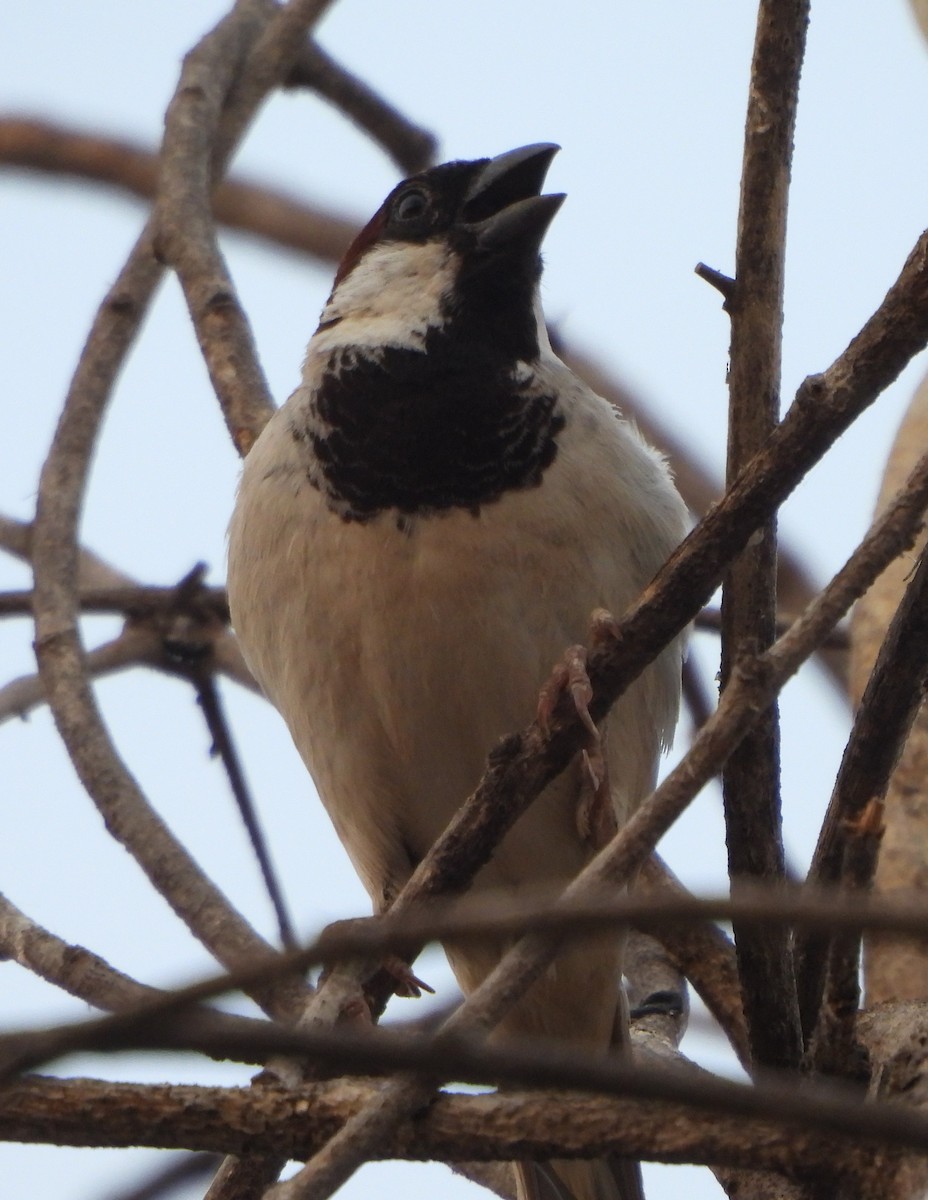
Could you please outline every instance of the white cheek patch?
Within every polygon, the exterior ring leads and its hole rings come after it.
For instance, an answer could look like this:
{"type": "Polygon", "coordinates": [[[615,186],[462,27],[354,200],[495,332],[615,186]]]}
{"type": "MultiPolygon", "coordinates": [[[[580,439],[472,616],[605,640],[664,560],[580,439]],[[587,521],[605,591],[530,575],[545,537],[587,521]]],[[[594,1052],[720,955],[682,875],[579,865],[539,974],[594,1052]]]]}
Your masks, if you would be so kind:
{"type": "Polygon", "coordinates": [[[427,330],[444,324],[442,299],[451,293],[458,272],[459,258],[444,244],[431,242],[423,244],[390,243],[372,247],[338,285],[322,313],[320,327],[310,344],[310,357],[344,346],[364,347],[395,346],[419,349],[423,347],[427,330]]]}

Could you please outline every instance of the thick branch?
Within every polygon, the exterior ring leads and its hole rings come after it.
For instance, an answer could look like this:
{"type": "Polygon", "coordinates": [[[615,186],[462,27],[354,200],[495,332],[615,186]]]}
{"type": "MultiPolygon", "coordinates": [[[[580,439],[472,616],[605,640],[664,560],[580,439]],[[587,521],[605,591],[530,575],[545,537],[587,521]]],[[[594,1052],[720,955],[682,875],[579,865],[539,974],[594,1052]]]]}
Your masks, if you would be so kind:
{"type": "MultiPolygon", "coordinates": [[[[423,1113],[403,1122],[377,1150],[375,1158],[425,1160],[541,1158],[610,1153],[632,1154],[672,1163],[694,1162],[782,1170],[832,1170],[836,1161],[848,1170],[872,1147],[810,1128],[787,1127],[738,1114],[727,1119],[686,1106],[635,1099],[616,1099],[553,1092],[547,1093],[440,1097],[423,1113]]],[[[303,1086],[295,1092],[270,1085],[251,1089],[228,1089],[175,1085],[146,1085],[31,1077],[7,1086],[0,1097],[0,1134],[4,1139],[82,1146],[146,1146],[208,1150],[240,1155],[308,1157],[372,1097],[376,1085],[342,1080],[303,1086]]]]}
{"type": "MultiPolygon", "coordinates": [[[[779,419],[781,339],[787,203],[799,82],[808,18],[808,0],[760,0],[746,126],[736,256],[736,281],[731,299],[730,412],[727,476],[731,480],[763,446],[779,419]]],[[[781,881],[785,874],[779,791],[779,727],[776,705],[769,707],[726,763],[722,775],[729,871],[733,884],[742,877],[781,881]]],[[[790,947],[785,933],[757,938],[751,930],[734,927],[744,1005],[755,1065],[788,1068],[799,1064],[801,1041],[790,947]]],[[[771,515],[727,570],[722,599],[723,624],[721,674],[723,691],[740,659],[767,649],[776,635],[776,521],[771,515]]]]}
{"type": "MultiPolygon", "coordinates": [[[[767,1083],[756,1086],[735,1083],[695,1070],[673,1070],[637,1055],[634,1064],[538,1045],[473,1046],[466,1042],[438,1045],[430,1039],[407,1039],[381,1030],[362,1035],[337,1031],[328,1035],[268,1026],[265,1050],[274,1044],[291,1053],[310,1052],[344,1072],[405,1067],[463,1081],[584,1090],[555,1101],[553,1094],[466,1097],[474,1106],[474,1143],[447,1145],[440,1155],[461,1158],[523,1157],[511,1142],[498,1143],[510,1117],[518,1123],[527,1154],[543,1157],[615,1152],[669,1161],[716,1161],[741,1166],[783,1167],[783,1160],[749,1156],[750,1139],[741,1143],[735,1131],[760,1119],[789,1132],[789,1144],[803,1146],[803,1134],[814,1133],[816,1142],[834,1135],[872,1142],[860,1152],[873,1154],[873,1144],[923,1150],[928,1131],[928,1120],[896,1104],[862,1104],[859,1093],[847,1089],[767,1083]],[[703,1139],[712,1121],[718,1123],[721,1141],[708,1150],[703,1139]],[[552,1103],[563,1120],[545,1121],[541,1112],[552,1103]],[[667,1115],[665,1105],[682,1105],[685,1111],[667,1115]],[[682,1151],[673,1147],[682,1136],[687,1144],[682,1151]]],[[[40,1140],[39,1129],[52,1130],[56,1140],[93,1144],[118,1144],[119,1110],[131,1113],[133,1092],[141,1094],[147,1130],[139,1131],[140,1113],[124,1137],[170,1147],[262,1153],[279,1148],[288,1156],[301,1153],[306,1141],[324,1141],[342,1121],[361,1111],[381,1088],[344,1080],[285,1089],[270,1083],[252,1089],[219,1089],[119,1084],[29,1077],[7,1084],[0,1095],[0,1135],[40,1140]],[[71,1115],[68,1128],[54,1119],[56,1096],[71,1115]],[[209,1108],[219,1111],[215,1126],[209,1119],[209,1108]],[[332,1096],[342,1101],[333,1119],[332,1096]],[[106,1112],[92,1109],[97,1097],[106,1112]]],[[[374,1151],[372,1157],[403,1157],[405,1120],[374,1151]]],[[[424,1129],[445,1104],[466,1098],[443,1096],[414,1118],[412,1125],[424,1129]]],[[[840,1170],[853,1169],[854,1157],[839,1156],[840,1170]]],[[[170,1028],[161,1028],[161,1042],[170,1043],[170,1028]]],[[[459,1133],[466,1122],[459,1113],[453,1124],[459,1133]]]]}

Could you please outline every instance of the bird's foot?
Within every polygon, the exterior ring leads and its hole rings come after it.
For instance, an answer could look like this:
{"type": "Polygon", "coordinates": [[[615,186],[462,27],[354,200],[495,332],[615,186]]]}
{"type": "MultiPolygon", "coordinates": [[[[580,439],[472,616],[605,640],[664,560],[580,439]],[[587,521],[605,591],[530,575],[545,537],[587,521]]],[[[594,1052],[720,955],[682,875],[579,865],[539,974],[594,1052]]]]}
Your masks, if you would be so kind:
{"type": "MultiPolygon", "coordinates": [[[[584,752],[584,766],[590,781],[589,787],[583,790],[578,811],[578,827],[582,837],[587,838],[597,850],[607,844],[618,830],[603,746],[603,736],[597,729],[597,740],[594,746],[584,752]]],[[[617,623],[613,615],[605,608],[597,608],[591,615],[589,630],[590,649],[595,650],[614,638],[617,627],[617,623]]]]}
{"type": "Polygon", "coordinates": [[[596,608],[591,615],[589,631],[591,647],[595,650],[615,638],[618,628],[618,623],[613,615],[607,610],[603,608],[596,608]]]}
{"type": "MultiPolygon", "coordinates": [[[[545,733],[549,732],[552,715],[562,694],[568,694],[587,734],[587,744],[581,753],[583,774],[576,815],[578,831],[583,839],[598,848],[606,844],[616,832],[617,827],[613,810],[602,736],[588,709],[593,692],[587,671],[587,649],[581,645],[570,646],[540,691],[537,713],[537,721],[545,733]]],[[[613,618],[604,610],[595,610],[591,625],[591,639],[595,647],[607,623],[614,624],[613,618]]]]}
{"type": "Polygon", "coordinates": [[[388,954],[384,958],[380,966],[395,980],[394,994],[400,997],[409,998],[420,998],[423,992],[435,995],[435,990],[429,985],[415,975],[410,965],[397,955],[388,954]]]}
{"type": "Polygon", "coordinates": [[[576,816],[577,828],[581,838],[598,850],[605,846],[617,832],[618,827],[613,806],[606,762],[602,748],[602,737],[598,734],[596,747],[582,751],[582,767],[584,774],[578,798],[576,816]]]}
{"type": "Polygon", "coordinates": [[[576,712],[591,738],[598,738],[599,734],[588,708],[593,692],[586,668],[587,651],[585,646],[577,644],[568,648],[541,688],[536,715],[538,723],[546,735],[550,730],[551,720],[561,695],[566,692],[570,697],[576,712]]]}

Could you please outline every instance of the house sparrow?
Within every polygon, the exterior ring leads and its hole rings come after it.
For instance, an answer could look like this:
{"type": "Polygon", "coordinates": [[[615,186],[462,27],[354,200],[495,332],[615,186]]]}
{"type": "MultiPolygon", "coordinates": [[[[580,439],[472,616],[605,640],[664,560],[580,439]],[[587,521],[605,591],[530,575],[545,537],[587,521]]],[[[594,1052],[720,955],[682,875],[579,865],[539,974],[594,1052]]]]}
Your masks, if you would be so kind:
{"type": "MultiPolygon", "coordinates": [[[[228,589],[233,622],[249,667],[284,719],[377,912],[385,909],[480,779],[488,753],[501,736],[532,721],[542,686],[567,646],[584,640],[592,610],[623,611],[637,596],[685,533],[686,511],[660,455],[553,354],[539,303],[540,243],[564,196],[538,194],[557,146],[539,143],[488,159],[452,162],[424,171],[397,186],[348,250],[308,348],[301,385],[268,424],[246,459],[230,533],[228,589]]],[[[504,1031],[606,1049],[614,1043],[622,1009],[620,939],[602,934],[574,941],[510,1014],[504,1031]]],[[[562,888],[585,866],[598,847],[589,820],[588,770],[579,757],[519,819],[473,885],[511,895],[543,885],[562,888]]],[[[603,754],[615,816],[620,824],[652,787],[659,753],[671,739],[679,702],[681,649],[676,642],[625,692],[604,724],[603,754]]],[[[629,1200],[615,1163],[518,1164],[520,1196],[528,1200],[629,1200]]],[[[504,939],[445,946],[463,992],[477,988],[507,948],[504,939]]]]}

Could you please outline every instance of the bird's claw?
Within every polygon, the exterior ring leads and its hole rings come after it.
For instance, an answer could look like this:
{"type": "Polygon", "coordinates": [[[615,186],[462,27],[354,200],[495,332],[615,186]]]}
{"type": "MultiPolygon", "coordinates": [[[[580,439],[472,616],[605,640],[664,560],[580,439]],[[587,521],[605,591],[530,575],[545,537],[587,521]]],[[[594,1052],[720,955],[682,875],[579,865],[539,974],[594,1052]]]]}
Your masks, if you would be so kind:
{"type": "MultiPolygon", "coordinates": [[[[598,848],[605,845],[616,832],[617,827],[613,810],[602,737],[589,711],[593,690],[587,671],[587,649],[581,645],[570,646],[541,689],[537,711],[538,724],[546,735],[550,731],[551,719],[561,694],[567,693],[587,734],[587,744],[581,753],[584,776],[581,786],[576,815],[578,832],[582,838],[598,848]]],[[[611,630],[614,620],[606,610],[599,609],[594,612],[591,622],[591,640],[594,646],[611,630]]]]}
{"type": "Polygon", "coordinates": [[[435,995],[435,990],[429,985],[415,975],[410,965],[397,955],[387,955],[382,962],[382,968],[395,980],[394,995],[405,998],[420,998],[423,992],[435,995]]]}
{"type": "Polygon", "coordinates": [[[586,669],[587,652],[585,646],[577,644],[568,648],[541,688],[536,715],[539,726],[546,735],[550,732],[551,720],[560,697],[565,692],[569,694],[577,714],[591,737],[599,737],[598,732],[587,707],[593,695],[591,684],[586,669]]]}
{"type": "Polygon", "coordinates": [[[595,650],[614,640],[618,631],[618,623],[613,615],[607,610],[603,608],[596,608],[591,615],[589,631],[590,635],[590,645],[595,650]]]}
{"type": "Polygon", "coordinates": [[[606,762],[602,750],[602,739],[597,730],[597,740],[590,748],[582,750],[582,764],[586,775],[579,793],[576,816],[577,828],[582,839],[598,849],[606,845],[616,833],[618,828],[613,806],[606,762]]]}

